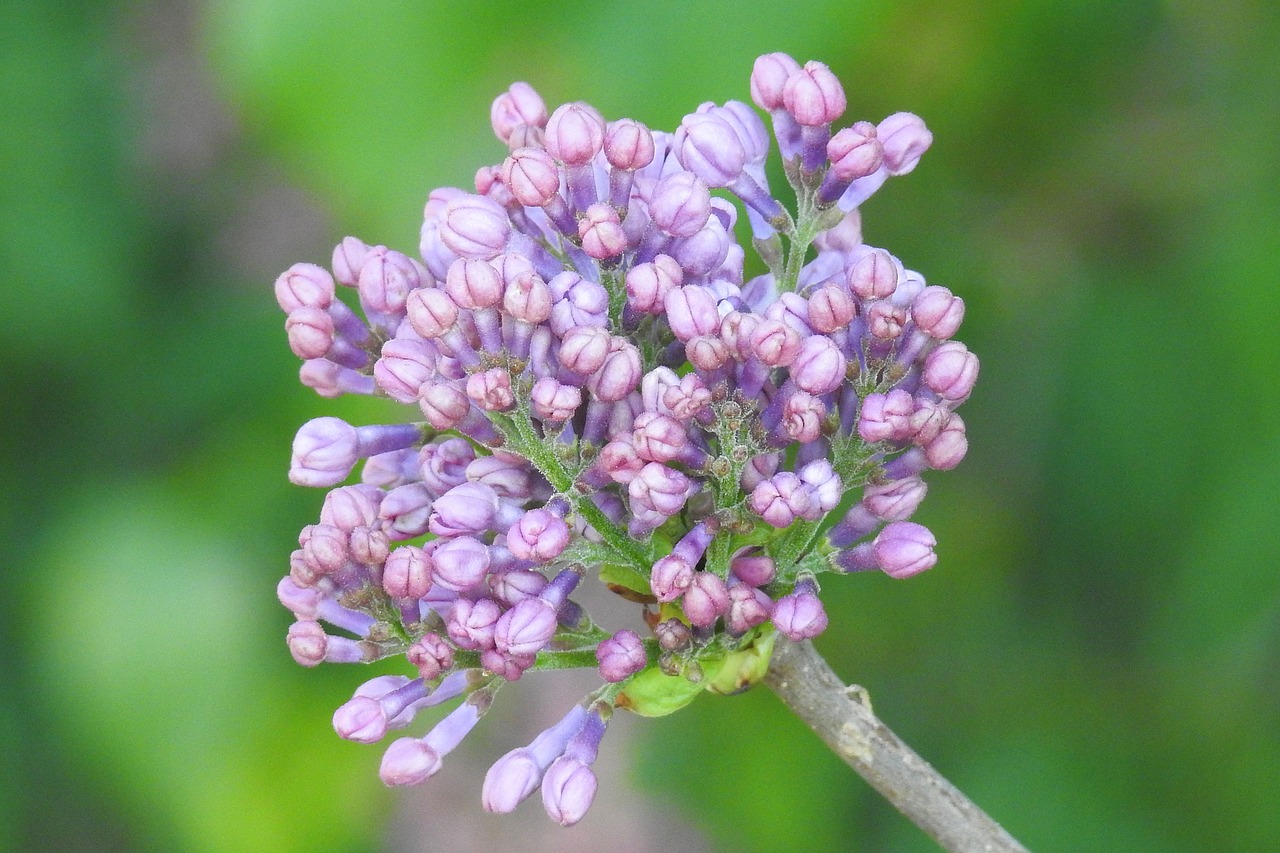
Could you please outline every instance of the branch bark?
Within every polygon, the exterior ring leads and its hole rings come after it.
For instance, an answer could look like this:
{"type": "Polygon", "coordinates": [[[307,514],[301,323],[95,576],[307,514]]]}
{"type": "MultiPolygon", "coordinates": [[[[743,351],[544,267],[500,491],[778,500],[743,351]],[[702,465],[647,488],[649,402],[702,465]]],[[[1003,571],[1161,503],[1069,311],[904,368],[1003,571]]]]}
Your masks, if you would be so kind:
{"type": "Polygon", "coordinates": [[[779,636],[765,683],[839,756],[916,825],[948,851],[985,851],[989,853],[1027,853],[1027,849],[919,756],[873,714],[864,691],[858,687],[846,687],[810,642],[792,643],[779,636]]]}

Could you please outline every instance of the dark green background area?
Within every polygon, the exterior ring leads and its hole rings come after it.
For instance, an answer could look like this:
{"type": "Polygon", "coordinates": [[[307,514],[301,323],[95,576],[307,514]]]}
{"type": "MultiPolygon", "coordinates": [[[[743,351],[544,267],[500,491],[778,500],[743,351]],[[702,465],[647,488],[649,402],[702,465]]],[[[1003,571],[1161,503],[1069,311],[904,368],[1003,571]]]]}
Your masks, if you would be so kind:
{"type": "MultiPolygon", "coordinates": [[[[0,850],[361,850],[397,847],[386,828],[401,799],[374,776],[378,750],[338,742],[328,716],[368,672],[295,667],[281,642],[288,619],[273,597],[298,528],[314,519],[321,495],[286,483],[289,441],[300,422],[327,413],[366,423],[401,416],[393,406],[320,399],[299,386],[270,285],[294,260],[322,261],[345,233],[413,251],[427,191],[460,184],[503,155],[488,126],[489,101],[516,78],[531,81],[551,104],[580,99],[668,130],[703,100],[747,99],[752,58],[773,49],[830,63],[848,91],[848,122],[910,109],[926,118],[936,143],[912,176],[892,182],[864,208],[866,238],[967,300],[963,339],[982,358],[982,381],[964,410],[972,451],[959,470],[934,474],[919,518],[939,537],[939,566],[910,582],[863,575],[826,582],[831,628],[818,645],[842,676],[867,686],[881,716],[1033,850],[1259,850],[1280,848],[1280,336],[1280,148],[1280,8],[1271,2],[709,3],[361,3],[330,0],[234,0],[202,5],[7,2],[0,5],[0,259],[8,283],[0,293],[0,566],[0,850]]],[[[705,697],[677,716],[640,723],[633,776],[655,808],[701,832],[713,850],[927,850],[932,848],[762,690],[737,698],[705,697]]],[[[460,751],[514,747],[494,731],[460,751]]],[[[439,821],[480,820],[476,798],[439,821]]],[[[589,818],[565,838],[610,830],[589,818]]],[[[500,698],[518,705],[523,683],[500,698]]]]}

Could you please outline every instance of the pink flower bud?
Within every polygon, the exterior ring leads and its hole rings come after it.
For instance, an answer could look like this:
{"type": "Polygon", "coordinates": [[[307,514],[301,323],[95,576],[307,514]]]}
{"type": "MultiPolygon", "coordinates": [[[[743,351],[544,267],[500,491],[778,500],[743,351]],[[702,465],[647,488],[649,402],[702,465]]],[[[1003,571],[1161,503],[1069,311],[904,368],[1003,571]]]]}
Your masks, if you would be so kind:
{"type": "Polygon", "coordinates": [[[633,171],[644,168],[653,161],[655,154],[655,146],[652,133],[643,123],[630,119],[622,119],[608,124],[603,145],[606,159],[613,168],[625,171],[633,171]]]}
{"type": "Polygon", "coordinates": [[[523,125],[542,128],[547,122],[547,112],[545,104],[534,88],[524,82],[516,82],[494,100],[491,109],[491,123],[496,136],[504,143],[508,141],[516,127],[523,125]]]}
{"type": "Polygon", "coordinates": [[[870,335],[880,341],[892,341],[900,337],[906,320],[906,310],[885,301],[878,301],[871,304],[866,310],[866,321],[870,335]]]}
{"type": "Polygon", "coordinates": [[[604,328],[588,326],[573,328],[565,335],[558,353],[559,362],[568,369],[587,377],[602,367],[608,355],[612,337],[604,328]]]}
{"type": "Polygon", "coordinates": [[[339,283],[351,287],[357,286],[358,282],[359,272],[371,248],[361,240],[352,236],[347,236],[334,249],[332,259],[332,265],[334,276],[339,283]]]}
{"type": "Polygon", "coordinates": [[[675,149],[680,162],[687,170],[695,174],[711,187],[729,187],[742,173],[748,156],[732,126],[713,114],[699,112],[685,116],[675,138],[675,149]]]}
{"type": "Polygon", "coordinates": [[[660,463],[652,462],[645,465],[627,487],[632,503],[656,513],[669,517],[678,513],[693,490],[693,485],[685,475],[660,463]]]}
{"type": "Polygon", "coordinates": [[[496,305],[503,299],[504,283],[498,271],[490,264],[484,261],[463,258],[454,262],[449,268],[446,278],[445,291],[458,307],[473,310],[488,308],[496,305]]]}
{"type": "Polygon", "coordinates": [[[733,558],[730,565],[732,575],[747,585],[754,587],[760,587],[772,582],[776,575],[776,569],[774,561],[766,555],[747,551],[733,558]]]}
{"type": "Polygon", "coordinates": [[[418,670],[420,677],[427,681],[432,681],[453,666],[454,656],[452,648],[436,633],[427,633],[421,639],[410,645],[406,652],[407,661],[418,670]]]}
{"type": "Polygon", "coordinates": [[[967,453],[968,445],[964,423],[958,414],[952,412],[942,430],[929,442],[923,448],[925,455],[930,467],[940,470],[948,470],[957,466],[967,453]]]}
{"type": "Polygon", "coordinates": [[[367,255],[359,273],[358,286],[361,303],[368,309],[384,314],[397,314],[404,310],[408,294],[422,284],[418,270],[410,259],[401,253],[381,246],[372,249],[367,255]]]}
{"type": "Polygon", "coordinates": [[[819,396],[829,393],[837,388],[844,381],[847,365],[845,357],[831,339],[821,335],[812,335],[804,340],[794,362],[790,366],[790,375],[795,384],[807,392],[819,396]]]}
{"type": "Polygon", "coordinates": [[[884,441],[904,441],[912,436],[911,418],[915,408],[915,403],[911,395],[900,389],[894,389],[887,394],[877,393],[869,394],[864,398],[857,423],[858,433],[864,441],[872,443],[884,441]]]}
{"type": "Polygon", "coordinates": [[[451,607],[446,622],[446,628],[450,638],[459,648],[474,651],[493,647],[495,627],[501,615],[501,608],[492,600],[485,598],[474,600],[460,597],[451,607]]]}
{"type": "Polygon", "coordinates": [[[964,314],[964,302],[947,288],[939,286],[928,286],[917,295],[911,304],[911,317],[917,328],[936,339],[945,340],[953,336],[961,324],[964,314]]]}
{"type": "Polygon", "coordinates": [[[869,485],[865,488],[861,504],[873,515],[885,521],[903,521],[908,519],[916,510],[926,495],[927,484],[917,476],[913,476],[878,485],[869,485]]]}
{"type": "Polygon", "coordinates": [[[544,280],[534,272],[530,271],[516,276],[507,281],[503,297],[503,309],[517,320],[532,324],[544,323],[550,316],[552,304],[550,292],[544,280]]]}
{"type": "Polygon", "coordinates": [[[467,377],[466,395],[480,408],[486,411],[505,411],[515,406],[515,399],[511,384],[510,374],[503,368],[493,368],[467,377]]]}
{"type": "Polygon", "coordinates": [[[436,375],[436,351],[419,339],[393,338],[384,344],[381,356],[374,366],[374,376],[380,388],[397,401],[411,404],[418,402],[421,386],[436,375]]]}
{"type": "Polygon", "coordinates": [[[406,302],[407,316],[412,327],[422,338],[431,339],[443,336],[456,325],[458,314],[458,306],[444,290],[435,288],[421,288],[411,292],[406,302]]]}
{"type": "Polygon", "coordinates": [[[624,629],[618,631],[597,646],[596,652],[601,678],[611,683],[616,683],[645,668],[647,664],[647,656],[642,642],[637,633],[624,629]]]}
{"type": "Polygon", "coordinates": [[[945,400],[955,403],[963,402],[970,394],[977,380],[979,365],[977,357],[967,349],[964,344],[957,341],[946,341],[930,352],[925,361],[922,377],[925,384],[945,400]]]}
{"type": "Polygon", "coordinates": [[[471,403],[466,393],[454,383],[439,381],[430,381],[422,386],[420,393],[419,406],[428,422],[437,430],[445,430],[452,429],[458,425],[471,409],[471,403]]]}
{"type": "Polygon", "coordinates": [[[838,80],[825,64],[811,60],[787,78],[783,91],[784,107],[800,125],[814,127],[831,124],[843,114],[846,106],[845,94],[838,80]]]}
{"type": "Polygon", "coordinates": [[[720,319],[717,309],[716,298],[710,289],[700,286],[690,285],[674,288],[668,292],[664,301],[668,324],[678,339],[686,342],[698,335],[714,335],[719,331],[720,319]]]}
{"type": "Polygon", "coordinates": [[[879,169],[884,159],[883,147],[877,137],[876,127],[868,122],[862,121],[835,133],[827,145],[827,153],[831,163],[832,172],[843,181],[851,181],[871,175],[879,169]]]}
{"type": "Polygon", "coordinates": [[[286,320],[285,327],[290,348],[301,359],[322,359],[329,351],[333,343],[335,327],[333,320],[328,312],[322,308],[302,306],[291,311],[286,320]]]}
{"type": "Polygon", "coordinates": [[[828,624],[828,618],[811,582],[806,585],[797,585],[796,591],[779,599],[774,606],[771,617],[774,624],[783,635],[794,642],[798,642],[818,636],[825,630],[828,624]]]}
{"type": "Polygon", "coordinates": [[[884,148],[884,164],[891,175],[900,176],[911,172],[932,143],[933,136],[919,117],[909,112],[900,112],[887,117],[877,127],[877,134],[884,148]]]}
{"type": "Polygon", "coordinates": [[[358,434],[355,428],[338,418],[332,417],[322,417],[310,421],[299,430],[293,442],[293,452],[289,477],[292,482],[298,485],[317,487],[335,486],[348,476],[359,458],[360,443],[358,434]]]}
{"type": "Polygon", "coordinates": [[[275,283],[275,292],[277,300],[282,310],[290,314],[302,307],[324,309],[328,307],[335,297],[335,285],[332,277],[328,271],[318,265],[306,263],[299,263],[292,266],[278,277],[275,283]]]}
{"type": "Polygon", "coordinates": [[[605,128],[605,123],[599,112],[589,105],[581,102],[560,105],[552,114],[546,125],[546,149],[557,159],[569,166],[582,166],[588,164],[603,147],[605,128]]]}
{"type": "Polygon", "coordinates": [[[888,524],[874,540],[873,551],[876,562],[885,573],[897,579],[907,578],[926,570],[936,563],[937,557],[933,550],[936,545],[936,539],[928,529],[913,522],[901,521],[888,524]]]}
{"type": "Polygon", "coordinates": [[[382,583],[385,591],[393,598],[420,599],[426,595],[431,585],[431,565],[421,548],[413,546],[404,546],[394,549],[387,558],[383,571],[382,583]]]}
{"type": "Polygon", "coordinates": [[[610,343],[610,348],[603,365],[589,377],[587,387],[598,400],[605,402],[615,402],[621,400],[635,390],[641,378],[641,364],[639,350],[630,342],[614,336],[610,343]]]}
{"type": "Polygon", "coordinates": [[[750,92],[753,102],[762,109],[771,112],[782,109],[784,105],[784,91],[787,81],[792,74],[800,70],[799,64],[791,57],[784,53],[770,53],[758,57],[755,61],[750,79],[750,92]]]}
{"type": "Polygon", "coordinates": [[[900,265],[889,253],[879,249],[875,249],[867,252],[848,268],[849,286],[854,294],[864,300],[884,299],[892,296],[898,285],[900,276],[900,265]]]}
{"type": "Polygon", "coordinates": [[[625,282],[630,306],[641,313],[660,314],[664,311],[665,297],[683,282],[683,272],[679,264],[668,255],[658,254],[651,262],[635,265],[626,274],[625,282]]]}
{"type": "Polygon", "coordinates": [[[827,334],[847,326],[856,314],[856,308],[848,293],[840,287],[826,285],[815,291],[808,299],[808,321],[810,326],[819,333],[827,334]]]}
{"type": "Polygon", "coordinates": [[[652,592],[659,602],[664,603],[674,601],[684,594],[693,581],[694,569],[687,561],[675,555],[668,555],[656,561],[651,570],[650,584],[652,592]]]}
{"type": "Polygon", "coordinates": [[[473,588],[482,581],[490,565],[490,552],[488,547],[479,541],[469,536],[462,536],[445,541],[431,553],[433,564],[433,577],[439,586],[455,592],[461,592],[473,588]]]}
{"type": "Polygon", "coordinates": [[[598,260],[617,257],[627,248],[627,238],[624,232],[617,212],[611,204],[597,203],[588,206],[578,224],[578,233],[582,243],[583,250],[588,256],[598,260]]]}
{"type": "Polygon", "coordinates": [[[544,148],[517,148],[504,162],[502,168],[502,180],[509,188],[513,196],[520,204],[530,207],[541,207],[551,201],[559,192],[561,181],[561,173],[554,159],[544,148]]]}
{"type": "Polygon", "coordinates": [[[713,572],[699,571],[694,573],[691,583],[682,598],[682,607],[691,624],[700,628],[709,628],[722,616],[728,612],[730,603],[729,592],[723,580],[713,572]]]}
{"type": "Polygon", "coordinates": [[[795,473],[781,472],[755,486],[749,498],[749,504],[752,510],[772,526],[780,528],[787,527],[798,518],[810,514],[813,505],[811,492],[795,473]]]}
{"type": "Polygon", "coordinates": [[[729,588],[730,606],[725,620],[727,628],[731,634],[740,635],[769,619],[773,603],[765,593],[746,584],[739,584],[729,588]]]}
{"type": "Polygon", "coordinates": [[[531,400],[534,413],[541,419],[556,422],[564,422],[570,420],[582,403],[582,391],[578,387],[560,384],[550,377],[543,377],[534,384],[531,393],[531,400]]]}
{"type": "Polygon", "coordinates": [[[800,333],[787,323],[776,319],[763,319],[758,322],[750,336],[751,351],[761,362],[770,367],[791,366],[801,351],[802,339],[800,333]]]}
{"type": "Polygon", "coordinates": [[[496,649],[504,655],[532,655],[540,651],[550,642],[558,627],[556,607],[540,598],[522,600],[501,616],[496,625],[494,640],[496,649]]]}
{"type": "Polygon", "coordinates": [[[783,409],[782,424],[787,437],[794,441],[808,443],[817,440],[821,435],[822,426],[827,414],[827,409],[820,399],[802,391],[798,391],[787,399],[783,409]]]}
{"type": "Polygon", "coordinates": [[[564,520],[545,509],[540,508],[526,512],[507,534],[507,546],[517,558],[542,563],[549,562],[559,556],[569,544],[570,532],[564,520]]]}

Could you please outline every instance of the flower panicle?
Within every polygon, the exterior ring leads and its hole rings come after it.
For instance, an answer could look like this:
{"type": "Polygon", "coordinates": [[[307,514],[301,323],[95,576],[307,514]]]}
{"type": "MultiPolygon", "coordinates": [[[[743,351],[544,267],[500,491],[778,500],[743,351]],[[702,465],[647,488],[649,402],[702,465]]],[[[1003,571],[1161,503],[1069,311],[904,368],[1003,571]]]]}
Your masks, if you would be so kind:
{"type": "Polygon", "coordinates": [[[596,792],[593,761],[615,706],[652,716],[673,711],[707,689],[732,693],[761,679],[775,634],[802,641],[827,628],[817,575],[876,569],[902,579],[935,565],[935,537],[911,518],[925,495],[924,471],[955,467],[968,449],[964,423],[955,411],[974,389],[979,361],[955,336],[964,314],[964,301],[862,239],[860,206],[890,178],[912,172],[933,139],[921,119],[906,112],[836,128],[847,107],[845,92],[828,66],[773,53],[757,59],[750,77],[751,100],[771,118],[773,132],[746,102],[703,103],[668,134],[574,101],[550,110],[530,84],[516,83],[494,101],[490,115],[503,159],[477,170],[473,191],[444,187],[428,195],[416,256],[347,236],[335,249],[330,267],[295,263],[274,284],[302,382],[324,397],[355,394],[389,398],[408,407],[403,423],[359,427],[327,415],[304,424],[294,440],[289,479],[328,490],[317,523],[304,527],[277,595],[294,616],[288,648],[303,666],[404,657],[413,676],[380,676],[365,683],[333,716],[339,736],[369,744],[411,724],[422,707],[459,702],[427,735],[393,741],[380,773],[389,786],[426,780],[485,714],[500,686],[535,670],[594,665],[603,685],[533,743],[505,755],[488,773],[482,799],[489,811],[509,812],[540,786],[548,815],[566,826],[583,818],[596,792]],[[632,627],[602,629],[572,596],[589,574],[639,606],[632,627]],[[798,203],[789,210],[773,193],[764,167],[775,140],[798,203]],[[745,279],[746,250],[736,239],[741,209],[766,271],[745,279]]]}

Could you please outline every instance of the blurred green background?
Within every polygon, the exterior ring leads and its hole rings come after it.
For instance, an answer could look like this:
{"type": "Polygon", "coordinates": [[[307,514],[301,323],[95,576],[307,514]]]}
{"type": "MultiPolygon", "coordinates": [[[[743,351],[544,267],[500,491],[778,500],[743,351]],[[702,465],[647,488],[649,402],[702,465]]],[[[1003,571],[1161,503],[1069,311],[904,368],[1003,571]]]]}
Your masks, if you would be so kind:
{"type": "Polygon", "coordinates": [[[549,827],[536,802],[501,820],[478,808],[484,765],[552,719],[565,688],[523,682],[502,698],[510,708],[465,744],[421,794],[386,791],[375,778],[380,749],[338,742],[328,716],[366,674],[344,666],[301,671],[282,644],[289,618],[273,597],[298,528],[315,519],[321,495],[286,483],[289,442],[299,423],[325,413],[371,423],[392,410],[354,401],[324,402],[299,385],[269,285],[294,260],[321,261],[345,233],[413,251],[428,189],[469,183],[475,168],[502,157],[488,127],[488,102],[514,79],[530,80],[552,105],[577,98],[666,129],[703,100],[745,99],[753,57],[774,49],[830,63],[849,92],[848,122],[909,109],[927,118],[936,144],[909,179],[894,181],[864,208],[866,237],[968,301],[963,339],[982,357],[983,379],[964,411],[973,450],[959,470],[935,476],[920,516],[940,538],[938,568],[908,583],[861,575],[826,584],[833,627],[818,644],[844,678],[867,686],[881,717],[1034,850],[1259,850],[1280,848],[1280,353],[1280,250],[1280,7],[1271,2],[1149,2],[465,3],[250,0],[108,3],[8,1],[0,4],[0,261],[9,272],[0,305],[0,526],[4,573],[0,621],[0,850],[392,850],[479,849],[928,850],[933,846],[821,747],[764,689],[731,699],[707,697],[674,718],[619,722],[603,749],[615,762],[586,821],[568,832],[549,827]],[[547,707],[522,723],[521,701],[547,707]]]}

